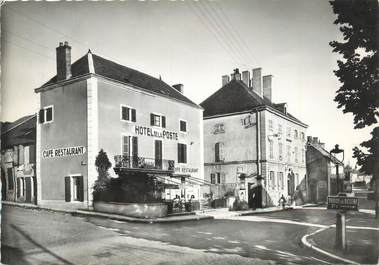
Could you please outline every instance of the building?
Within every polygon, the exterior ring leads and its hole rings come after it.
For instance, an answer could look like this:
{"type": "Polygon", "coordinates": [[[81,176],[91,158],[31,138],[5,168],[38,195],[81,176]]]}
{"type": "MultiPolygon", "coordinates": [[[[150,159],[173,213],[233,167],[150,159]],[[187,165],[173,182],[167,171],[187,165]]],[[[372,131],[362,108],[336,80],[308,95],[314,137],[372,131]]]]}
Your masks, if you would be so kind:
{"type": "Polygon", "coordinates": [[[92,189],[97,176],[95,160],[100,149],[106,151],[115,169],[110,172],[113,178],[141,173],[167,185],[162,196],[168,199],[177,195],[198,199],[203,178],[203,139],[202,128],[203,109],[183,95],[183,84],[171,86],[163,81],[146,74],[119,64],[94,54],[90,51],[71,65],[71,48],[66,41],[56,48],[57,62],[57,75],[35,90],[39,94],[40,106],[38,113],[37,136],[37,178],[39,182],[38,200],[40,204],[60,204],[66,207],[92,207],[92,189]]]}
{"type": "MultiPolygon", "coordinates": [[[[252,79],[249,71],[244,71],[241,76],[237,68],[229,79],[228,75],[222,76],[222,87],[200,104],[204,109],[204,157],[205,167],[204,172],[205,180],[212,183],[209,192],[213,199],[226,197],[232,195],[237,196],[249,202],[250,207],[259,207],[273,205],[277,205],[281,196],[295,198],[295,193],[301,188],[304,192],[306,171],[305,158],[305,136],[307,125],[294,117],[288,112],[286,103],[276,104],[272,102],[272,75],[262,76],[261,67],[252,70],[252,79]]],[[[297,197],[305,195],[302,191],[297,197]]]]}
{"type": "Polygon", "coordinates": [[[343,168],[343,163],[325,149],[325,144],[321,142],[317,137],[307,136],[306,162],[308,181],[308,191],[309,193],[308,202],[327,202],[327,196],[333,195],[337,195],[337,171],[339,176],[339,191],[342,191],[345,177],[343,168]]]}
{"type": "Polygon", "coordinates": [[[27,203],[36,203],[37,182],[36,181],[36,169],[35,165],[36,161],[36,115],[30,115],[21,118],[12,123],[8,122],[2,123],[1,142],[1,171],[2,193],[2,198],[3,200],[27,203]]]}

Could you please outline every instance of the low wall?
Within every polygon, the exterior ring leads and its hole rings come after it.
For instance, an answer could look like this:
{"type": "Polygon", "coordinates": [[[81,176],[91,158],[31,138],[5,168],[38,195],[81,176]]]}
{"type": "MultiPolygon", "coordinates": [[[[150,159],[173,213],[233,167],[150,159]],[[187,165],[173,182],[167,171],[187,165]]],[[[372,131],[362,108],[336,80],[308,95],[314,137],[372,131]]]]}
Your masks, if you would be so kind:
{"type": "Polygon", "coordinates": [[[163,217],[167,216],[167,205],[164,203],[126,203],[104,202],[94,202],[94,209],[95,211],[122,215],[131,217],[142,218],[156,218],[163,217]]]}

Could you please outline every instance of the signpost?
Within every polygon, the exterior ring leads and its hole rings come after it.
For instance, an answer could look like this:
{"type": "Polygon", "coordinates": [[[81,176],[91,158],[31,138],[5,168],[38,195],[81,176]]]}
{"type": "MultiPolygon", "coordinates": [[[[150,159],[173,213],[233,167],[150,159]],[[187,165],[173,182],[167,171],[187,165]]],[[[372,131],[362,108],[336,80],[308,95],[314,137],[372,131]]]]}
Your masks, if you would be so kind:
{"type": "Polygon", "coordinates": [[[347,210],[358,211],[359,200],[357,197],[337,196],[328,196],[327,205],[327,209],[338,210],[336,217],[336,242],[335,240],[336,248],[339,249],[346,250],[346,217],[345,215],[347,210]]]}

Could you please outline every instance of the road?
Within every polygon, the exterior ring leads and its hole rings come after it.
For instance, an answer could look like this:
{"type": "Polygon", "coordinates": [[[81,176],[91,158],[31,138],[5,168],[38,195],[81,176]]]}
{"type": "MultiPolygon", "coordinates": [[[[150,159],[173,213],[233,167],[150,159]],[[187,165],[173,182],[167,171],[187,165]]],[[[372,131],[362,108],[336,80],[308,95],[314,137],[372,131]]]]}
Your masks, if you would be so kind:
{"type": "Polygon", "coordinates": [[[159,224],[146,224],[122,222],[108,219],[76,217],[65,214],[7,206],[3,206],[2,253],[4,262],[8,264],[186,264],[324,264],[337,262],[300,245],[302,236],[319,229],[319,225],[329,225],[333,223],[335,216],[330,212],[323,210],[298,210],[252,216],[244,216],[231,219],[221,219],[159,224]]]}

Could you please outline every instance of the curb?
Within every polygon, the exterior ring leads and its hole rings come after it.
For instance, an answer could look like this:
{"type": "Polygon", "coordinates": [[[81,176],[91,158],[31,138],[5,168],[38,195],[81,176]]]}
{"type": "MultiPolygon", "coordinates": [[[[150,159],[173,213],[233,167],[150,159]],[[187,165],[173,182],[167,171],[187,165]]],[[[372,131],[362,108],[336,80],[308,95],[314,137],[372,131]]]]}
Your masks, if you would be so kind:
{"type": "Polygon", "coordinates": [[[288,208],[283,209],[279,208],[280,209],[275,209],[264,211],[253,211],[244,213],[240,213],[236,215],[238,216],[247,216],[263,214],[270,213],[285,211],[290,210],[294,210],[293,206],[288,208]]]}
{"type": "Polygon", "coordinates": [[[189,221],[196,221],[214,219],[214,216],[201,216],[193,214],[185,215],[190,217],[184,218],[170,217],[166,218],[144,219],[140,218],[136,218],[125,216],[120,215],[97,212],[82,210],[68,210],[52,208],[48,208],[35,205],[31,204],[30,205],[10,202],[3,202],[4,205],[13,206],[28,209],[32,209],[49,211],[62,213],[66,214],[70,214],[73,216],[85,216],[105,218],[122,221],[140,223],[150,223],[148,224],[157,223],[167,223],[189,221]]]}
{"type": "Polygon", "coordinates": [[[322,228],[312,233],[304,235],[301,240],[302,244],[307,247],[327,256],[346,263],[351,264],[359,265],[360,263],[347,259],[341,257],[326,251],[319,248],[314,245],[313,245],[307,241],[307,238],[323,231],[330,228],[331,227],[326,227],[328,228],[322,228]]]}

